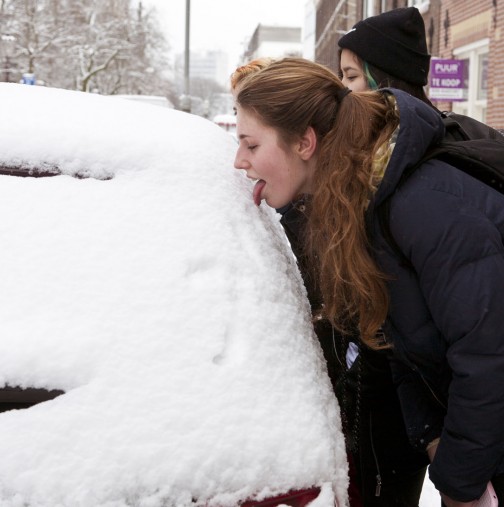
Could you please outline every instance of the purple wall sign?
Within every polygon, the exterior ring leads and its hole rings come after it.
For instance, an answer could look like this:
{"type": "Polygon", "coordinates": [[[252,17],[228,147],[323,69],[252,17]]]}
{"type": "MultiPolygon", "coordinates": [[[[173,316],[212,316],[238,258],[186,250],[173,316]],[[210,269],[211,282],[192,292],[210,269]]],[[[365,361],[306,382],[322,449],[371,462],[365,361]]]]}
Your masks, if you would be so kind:
{"type": "Polygon", "coordinates": [[[467,85],[465,60],[447,59],[436,59],[432,58],[430,65],[430,79],[429,98],[433,100],[446,101],[462,101],[467,100],[467,85]]]}

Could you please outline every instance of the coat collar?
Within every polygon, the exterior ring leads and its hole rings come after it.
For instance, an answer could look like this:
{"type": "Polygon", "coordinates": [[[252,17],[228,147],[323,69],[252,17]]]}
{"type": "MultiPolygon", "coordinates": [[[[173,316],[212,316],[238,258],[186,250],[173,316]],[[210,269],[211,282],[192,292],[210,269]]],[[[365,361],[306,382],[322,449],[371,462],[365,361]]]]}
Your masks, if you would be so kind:
{"type": "Polygon", "coordinates": [[[439,142],[444,137],[444,125],[440,115],[435,109],[405,92],[395,89],[388,88],[382,90],[382,93],[391,93],[395,97],[400,118],[400,127],[398,132],[397,141],[383,178],[371,205],[372,209],[377,206],[393,193],[405,169],[414,165],[421,159],[430,146],[439,142]]]}

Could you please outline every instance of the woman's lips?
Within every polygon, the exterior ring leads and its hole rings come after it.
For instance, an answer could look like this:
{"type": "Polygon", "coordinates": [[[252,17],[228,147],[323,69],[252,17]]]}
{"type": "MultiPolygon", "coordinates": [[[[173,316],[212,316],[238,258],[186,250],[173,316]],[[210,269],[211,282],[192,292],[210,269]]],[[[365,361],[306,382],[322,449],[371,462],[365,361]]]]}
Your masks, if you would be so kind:
{"type": "Polygon", "coordinates": [[[253,199],[256,206],[259,206],[261,202],[261,196],[263,189],[266,184],[265,180],[259,179],[256,183],[253,189],[253,199]]]}

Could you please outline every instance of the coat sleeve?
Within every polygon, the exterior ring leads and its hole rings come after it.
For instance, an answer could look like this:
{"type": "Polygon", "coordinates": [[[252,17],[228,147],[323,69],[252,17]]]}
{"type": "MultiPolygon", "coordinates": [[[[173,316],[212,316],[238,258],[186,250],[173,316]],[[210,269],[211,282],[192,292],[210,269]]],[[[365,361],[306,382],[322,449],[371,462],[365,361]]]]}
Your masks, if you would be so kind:
{"type": "Polygon", "coordinates": [[[397,201],[391,231],[402,250],[412,262],[427,311],[446,343],[447,360],[452,372],[446,415],[437,454],[430,468],[430,477],[440,491],[459,501],[469,501],[479,497],[502,460],[504,447],[504,250],[503,242],[504,226],[504,212],[496,211],[497,204],[504,211],[504,198],[494,196],[490,199],[482,184],[464,175],[459,178],[459,185],[444,186],[442,181],[438,186],[409,185],[409,189],[397,201]]]}

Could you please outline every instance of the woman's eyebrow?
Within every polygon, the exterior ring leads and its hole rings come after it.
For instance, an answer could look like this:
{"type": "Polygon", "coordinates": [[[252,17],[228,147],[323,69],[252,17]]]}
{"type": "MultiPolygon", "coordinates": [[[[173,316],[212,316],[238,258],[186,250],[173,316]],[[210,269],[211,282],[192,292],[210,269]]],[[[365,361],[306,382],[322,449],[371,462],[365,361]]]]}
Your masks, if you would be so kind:
{"type": "Polygon", "coordinates": [[[350,65],[348,65],[346,66],[341,68],[342,71],[355,70],[361,70],[358,67],[350,65]]]}

